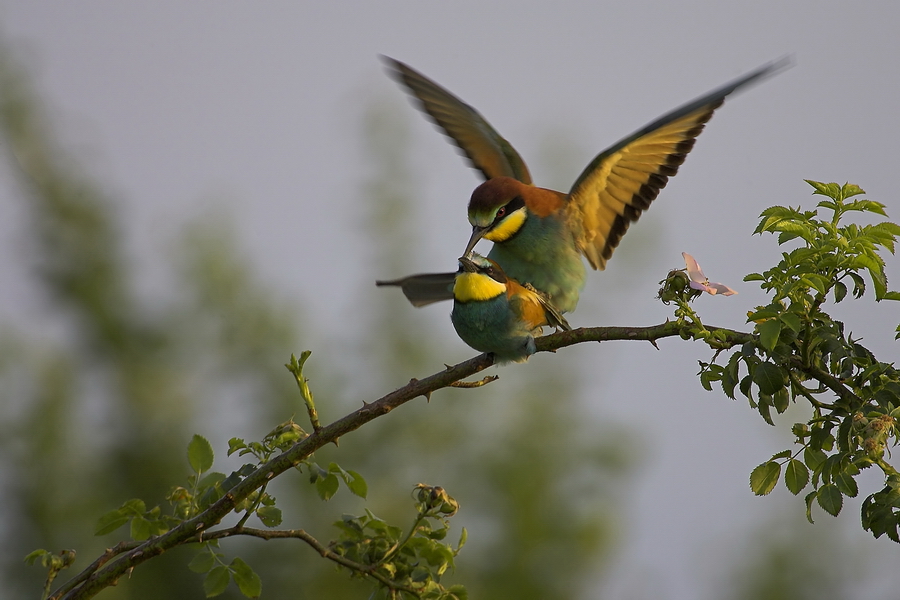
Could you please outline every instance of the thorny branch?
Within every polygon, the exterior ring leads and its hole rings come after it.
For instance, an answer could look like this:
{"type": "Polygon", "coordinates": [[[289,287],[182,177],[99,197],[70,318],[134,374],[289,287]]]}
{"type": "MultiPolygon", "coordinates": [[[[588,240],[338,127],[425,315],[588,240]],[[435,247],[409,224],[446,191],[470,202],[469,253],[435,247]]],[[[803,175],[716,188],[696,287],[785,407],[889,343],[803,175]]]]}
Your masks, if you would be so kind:
{"type": "MultiPolygon", "coordinates": [[[[107,552],[50,596],[51,600],[71,600],[91,598],[142,563],[177,546],[203,539],[236,535],[258,535],[254,530],[242,527],[215,531],[208,531],[233,511],[237,504],[275,477],[297,465],[327,444],[419,396],[429,397],[433,392],[448,387],[479,387],[485,380],[468,383],[461,381],[494,365],[492,354],[482,354],[473,358],[438,372],[424,379],[416,380],[370,403],[363,402],[363,406],[333,423],[315,429],[313,433],[284,452],[261,466],[203,512],[161,535],[142,542],[122,543],[107,552]]],[[[683,335],[684,326],[673,320],[659,325],[646,327],[608,327],[582,328],[536,338],[538,352],[551,351],[588,341],[643,340],[653,343],[658,339],[683,335]]],[[[754,339],[751,334],[708,326],[707,330],[719,332],[721,338],[735,346],[754,339]]],[[[300,534],[301,530],[292,530],[291,536],[265,532],[272,537],[296,537],[307,542],[328,558],[354,569],[341,557],[327,555],[328,549],[300,534]]],[[[365,573],[377,578],[377,574],[360,565],[356,565],[365,573]]]]}

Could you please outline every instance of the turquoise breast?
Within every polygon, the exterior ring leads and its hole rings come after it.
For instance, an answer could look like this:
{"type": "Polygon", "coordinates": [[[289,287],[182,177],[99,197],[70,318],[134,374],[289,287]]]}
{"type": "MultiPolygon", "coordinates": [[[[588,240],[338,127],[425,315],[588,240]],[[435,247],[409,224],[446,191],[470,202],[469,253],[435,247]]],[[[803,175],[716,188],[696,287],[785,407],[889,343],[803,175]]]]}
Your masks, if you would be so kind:
{"type": "Polygon", "coordinates": [[[524,284],[528,283],[538,290],[546,294],[557,308],[564,313],[574,311],[586,280],[586,272],[583,260],[576,248],[573,236],[557,217],[551,216],[542,218],[530,213],[522,228],[512,237],[501,243],[495,243],[488,257],[498,263],[506,274],[524,284]]]}
{"type": "Polygon", "coordinates": [[[536,351],[533,334],[513,312],[505,294],[487,301],[467,302],[454,301],[451,319],[458,335],[469,346],[479,351],[493,353],[497,362],[523,362],[536,351]]]}

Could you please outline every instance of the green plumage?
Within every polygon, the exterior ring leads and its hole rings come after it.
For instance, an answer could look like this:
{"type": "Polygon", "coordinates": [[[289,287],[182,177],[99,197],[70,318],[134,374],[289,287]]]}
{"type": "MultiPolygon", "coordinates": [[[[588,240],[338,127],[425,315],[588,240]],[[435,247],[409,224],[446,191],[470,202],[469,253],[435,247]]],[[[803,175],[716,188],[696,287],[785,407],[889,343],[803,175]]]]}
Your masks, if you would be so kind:
{"type": "Polygon", "coordinates": [[[493,353],[497,363],[512,362],[523,362],[536,351],[533,333],[512,309],[505,294],[489,300],[465,302],[455,301],[451,315],[451,320],[458,335],[466,344],[478,351],[493,353]]]}

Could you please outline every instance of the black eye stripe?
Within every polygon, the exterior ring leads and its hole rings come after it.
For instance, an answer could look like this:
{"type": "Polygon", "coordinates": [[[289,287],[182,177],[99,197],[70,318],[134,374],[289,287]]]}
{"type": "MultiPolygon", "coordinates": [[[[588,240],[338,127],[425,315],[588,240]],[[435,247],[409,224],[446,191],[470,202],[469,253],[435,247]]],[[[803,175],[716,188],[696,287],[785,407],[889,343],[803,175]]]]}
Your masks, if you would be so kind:
{"type": "Polygon", "coordinates": [[[525,206],[524,200],[521,196],[517,196],[506,205],[509,211],[513,212],[525,206]]]}
{"type": "Polygon", "coordinates": [[[524,199],[520,196],[516,196],[505,205],[499,208],[492,225],[496,225],[506,217],[516,211],[525,206],[524,199]]]}
{"type": "Polygon", "coordinates": [[[499,283],[506,283],[507,279],[504,273],[497,270],[492,266],[484,268],[483,272],[499,283]]]}

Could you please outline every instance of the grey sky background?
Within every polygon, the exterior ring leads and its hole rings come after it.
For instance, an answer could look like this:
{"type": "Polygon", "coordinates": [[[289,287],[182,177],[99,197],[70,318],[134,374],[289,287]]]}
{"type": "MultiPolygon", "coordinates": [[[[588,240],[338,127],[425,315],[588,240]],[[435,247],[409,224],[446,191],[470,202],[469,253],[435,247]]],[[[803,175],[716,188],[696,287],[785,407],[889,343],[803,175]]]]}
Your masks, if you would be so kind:
{"type": "MultiPolygon", "coordinates": [[[[383,73],[378,53],[407,62],[476,107],[527,160],[537,184],[565,189],[596,153],[668,110],[773,59],[792,53],[795,67],[733,98],[717,112],[682,169],[624,241],[605,273],[592,273],[578,310],[569,319],[574,326],[656,324],[670,313],[652,297],[668,269],[682,266],[681,251],[693,253],[710,278],[738,289],[738,297],[701,299],[696,306],[707,323],[743,329],[747,310],[765,299],[743,276],[773,264],[779,253],[772,237],[751,237],[759,212],[772,204],[815,205],[804,178],[857,183],[899,220],[895,173],[900,156],[897,100],[900,83],[900,2],[549,2],[534,6],[519,2],[153,2],[37,2],[0,3],[1,30],[31,67],[66,145],[95,176],[112,185],[147,294],[165,294],[159,257],[167,254],[180,224],[212,207],[226,206],[260,273],[327,333],[311,348],[336,356],[349,351],[376,278],[407,274],[373,272],[361,232],[368,209],[358,204],[366,174],[359,140],[363,106],[372,99],[394,103],[408,114],[414,143],[423,234],[411,252],[416,271],[452,270],[469,234],[464,205],[479,179],[383,73]],[[542,149],[553,135],[570,143],[563,181],[552,181],[542,149]]],[[[720,552],[770,522],[766,516],[787,503],[795,520],[804,521],[804,504],[780,487],[770,499],[753,498],[746,481],[753,466],[788,446],[789,417],[773,430],[742,402],[703,392],[693,375],[710,352],[678,341],[664,341],[660,351],[638,344],[585,345],[532,360],[576,360],[583,365],[584,401],[646,435],[634,445],[647,464],[634,488],[626,546],[606,593],[615,598],[650,597],[693,598],[715,586],[720,552]]],[[[25,241],[17,233],[24,214],[4,173],[0,192],[0,320],[39,323],[46,308],[32,303],[25,241]]],[[[883,360],[894,361],[900,308],[868,301],[837,311],[883,360]]],[[[896,566],[900,548],[859,531],[858,498],[836,522],[819,511],[818,527],[831,527],[852,546],[896,566]]],[[[447,364],[474,354],[454,337],[445,305],[423,309],[433,316],[425,335],[447,339],[447,364]]],[[[887,597],[900,580],[895,568],[875,577],[872,597],[887,597]]],[[[513,377],[518,365],[502,369],[502,377],[513,377]]],[[[899,281],[898,260],[887,269],[899,281]]]]}

